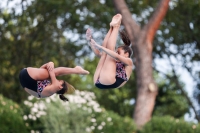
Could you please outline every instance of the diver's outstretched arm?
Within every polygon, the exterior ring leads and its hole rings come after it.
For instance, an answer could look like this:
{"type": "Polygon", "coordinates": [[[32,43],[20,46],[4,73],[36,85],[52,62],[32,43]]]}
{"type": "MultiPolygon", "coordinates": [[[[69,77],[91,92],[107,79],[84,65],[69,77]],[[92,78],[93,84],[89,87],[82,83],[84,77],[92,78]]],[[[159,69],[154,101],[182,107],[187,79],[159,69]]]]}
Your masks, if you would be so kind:
{"type": "Polygon", "coordinates": [[[126,65],[131,65],[129,66],[133,65],[132,60],[129,58],[124,57],[120,55],[114,51],[113,51],[102,46],[98,44],[92,39],[91,40],[92,45],[93,45],[99,49],[100,49],[106,53],[106,54],[110,56],[116,60],[120,60],[119,61],[124,63],[126,65]]]}

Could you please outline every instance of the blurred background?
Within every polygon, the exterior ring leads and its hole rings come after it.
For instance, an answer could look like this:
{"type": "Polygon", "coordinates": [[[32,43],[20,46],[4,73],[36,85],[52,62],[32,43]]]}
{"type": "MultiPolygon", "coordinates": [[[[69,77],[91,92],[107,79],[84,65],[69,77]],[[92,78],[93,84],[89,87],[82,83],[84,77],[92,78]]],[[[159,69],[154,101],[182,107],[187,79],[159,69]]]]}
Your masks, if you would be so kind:
{"type": "MultiPolygon", "coordinates": [[[[112,16],[117,13],[116,0],[98,0],[94,1],[88,0],[0,0],[0,133],[23,133],[27,132],[36,133],[138,133],[200,133],[200,110],[199,106],[200,100],[200,37],[200,0],[171,0],[169,3],[169,8],[156,33],[153,41],[152,60],[153,76],[158,88],[158,92],[150,119],[144,124],[142,129],[138,127],[138,123],[134,121],[134,110],[136,106],[136,98],[139,97],[137,91],[137,78],[136,73],[137,68],[133,67],[133,73],[126,85],[119,89],[105,90],[100,90],[93,85],[93,75],[99,59],[94,54],[88,45],[85,36],[86,28],[91,28],[93,32],[93,37],[100,45],[104,37],[107,32],[112,16]],[[73,95],[68,95],[69,101],[67,103],[60,101],[57,95],[44,99],[37,99],[27,94],[20,85],[18,75],[21,69],[28,66],[39,67],[48,61],[53,61],[56,67],[62,66],[71,67],[79,65],[91,72],[88,76],[72,75],[58,77],[67,81],[76,87],[76,93],[73,95]]],[[[147,24],[155,10],[159,5],[160,1],[156,0],[119,0],[125,2],[131,14],[132,18],[141,27],[147,24]]],[[[120,37],[117,45],[122,45],[120,37]]],[[[135,61],[135,55],[131,58],[135,61]]]]}

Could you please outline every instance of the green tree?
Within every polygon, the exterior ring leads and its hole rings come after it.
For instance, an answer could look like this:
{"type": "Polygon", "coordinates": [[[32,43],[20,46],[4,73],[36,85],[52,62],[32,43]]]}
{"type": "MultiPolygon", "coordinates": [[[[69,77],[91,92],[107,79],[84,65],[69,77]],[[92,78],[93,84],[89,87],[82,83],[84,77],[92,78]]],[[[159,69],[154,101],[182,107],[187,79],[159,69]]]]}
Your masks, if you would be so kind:
{"type": "Polygon", "coordinates": [[[156,102],[153,113],[153,116],[160,116],[158,117],[169,115],[167,116],[171,116],[175,118],[184,118],[182,117],[186,114],[185,113],[189,112],[189,104],[186,97],[183,94],[177,86],[175,81],[173,81],[169,78],[170,76],[170,74],[168,78],[163,78],[160,76],[155,76],[155,79],[158,85],[159,89],[158,94],[159,94],[156,99],[156,102]]]}
{"type": "MultiPolygon", "coordinates": [[[[142,23],[145,25],[141,25],[137,24],[136,20],[132,18],[132,14],[127,4],[124,0],[113,0],[115,8],[116,8],[117,12],[121,13],[123,17],[122,21],[132,43],[132,46],[134,51],[134,55],[136,70],[137,84],[137,95],[135,108],[133,116],[138,128],[142,127],[146,122],[148,122],[151,118],[152,112],[154,107],[158,89],[153,77],[152,56],[153,47],[153,43],[154,37],[160,25],[160,24],[164,17],[168,9],[169,1],[171,0],[160,0],[157,6],[154,10],[150,18],[145,20],[149,21],[145,23],[142,23]]],[[[147,2],[149,4],[147,1],[141,2],[144,6],[147,2]]],[[[147,7],[146,10],[150,11],[150,8],[147,7]]]]}
{"type": "Polygon", "coordinates": [[[147,123],[139,133],[174,133],[178,132],[181,133],[196,133],[200,132],[200,125],[190,122],[190,123],[183,121],[185,120],[180,119],[176,119],[172,117],[168,116],[164,116],[166,117],[153,117],[152,120],[147,123]]]}
{"type": "Polygon", "coordinates": [[[6,98],[1,95],[0,96],[0,132],[3,133],[28,133],[28,129],[27,126],[26,126],[22,116],[23,114],[22,110],[18,104],[6,98]]]}
{"type": "MultiPolygon", "coordinates": [[[[162,59],[168,57],[170,63],[173,70],[173,78],[170,80],[177,80],[177,66],[181,66],[187,70],[190,75],[193,79],[196,84],[195,88],[194,95],[197,99],[197,103],[199,100],[199,74],[200,72],[198,68],[197,69],[199,62],[200,57],[199,54],[200,49],[199,30],[199,24],[200,20],[198,16],[199,16],[200,12],[199,7],[200,3],[199,1],[191,0],[193,1],[186,0],[182,0],[172,3],[174,4],[173,9],[169,10],[168,14],[166,16],[165,21],[166,22],[161,25],[161,29],[160,34],[157,35],[157,42],[163,38],[165,38],[165,41],[160,41],[159,46],[155,44],[155,52],[159,53],[162,59]],[[170,59],[174,58],[179,62],[177,63],[173,63],[170,59]],[[160,50],[159,47],[163,47],[160,50]],[[184,4],[187,3],[187,5],[184,4]]],[[[187,93],[185,92],[184,88],[180,86],[182,84],[181,83],[177,81],[177,85],[182,92],[188,100],[188,103],[195,113],[196,116],[195,116],[198,121],[200,121],[199,112],[198,113],[199,108],[195,107],[194,100],[194,99],[189,97],[187,93]]],[[[193,86],[191,86],[190,90],[194,90],[193,86]]]]}
{"type": "MultiPolygon", "coordinates": [[[[198,39],[198,27],[199,17],[195,17],[199,15],[199,2],[186,0],[172,1],[166,19],[162,20],[168,7],[168,0],[160,0],[160,4],[155,0],[150,1],[146,0],[139,1],[126,1],[121,0],[105,1],[67,1],[63,0],[57,1],[35,0],[28,4],[24,0],[21,5],[22,13],[17,13],[14,9],[9,12],[0,8],[0,28],[0,42],[1,46],[0,53],[0,68],[1,72],[0,79],[1,80],[0,91],[4,96],[14,99],[16,101],[21,101],[27,97],[26,93],[19,89],[18,74],[21,68],[29,66],[39,66],[46,62],[51,60],[55,62],[56,66],[73,66],[76,64],[83,64],[84,61],[82,57],[86,55],[91,55],[85,40],[85,31],[89,26],[97,32],[94,36],[98,41],[102,39],[106,32],[111,18],[116,12],[122,13],[123,17],[123,25],[128,32],[133,44],[133,49],[135,54],[133,59],[136,65],[132,78],[123,89],[103,92],[99,92],[97,96],[102,97],[104,93],[109,94],[107,98],[101,100],[100,102],[108,107],[112,105],[109,101],[112,101],[114,110],[123,116],[130,113],[134,108],[127,104],[122,104],[133,99],[137,96],[136,103],[140,101],[140,94],[145,94],[146,100],[141,100],[141,104],[136,104],[136,111],[139,105],[149,108],[147,114],[142,110],[137,112],[146,114],[147,116],[135,114],[135,120],[144,123],[150,119],[155,99],[157,92],[146,91],[154,84],[152,64],[152,60],[156,57],[163,58],[163,57],[177,54],[169,51],[169,46],[174,45],[184,58],[183,62],[198,61],[199,42],[198,39]],[[160,29],[157,33],[154,43],[153,39],[161,21],[162,21],[160,29]],[[191,45],[195,54],[188,54],[193,52],[186,52],[191,45]],[[166,2],[164,8],[162,8],[162,2],[166,2]],[[193,60],[186,60],[189,56],[193,60]],[[149,104],[149,99],[153,104],[149,104]],[[118,110],[115,108],[120,105],[118,110]],[[172,35],[175,39],[171,39],[172,35]],[[126,109],[122,109],[123,105],[126,109]],[[146,73],[149,76],[145,77],[146,73]],[[188,20],[186,21],[179,21],[181,20],[188,20]],[[189,36],[187,33],[191,33],[189,36]],[[129,107],[132,109],[127,109],[129,107]]],[[[161,90],[158,91],[164,97],[169,97],[172,91],[178,91],[182,89],[178,96],[183,95],[187,96],[180,82],[176,73],[175,68],[171,77],[166,75],[165,79],[170,79],[166,85],[170,86],[168,91],[161,93],[165,87],[161,83],[161,90]]],[[[82,77],[76,76],[67,76],[63,78],[70,81],[73,85],[74,82],[76,88],[82,89],[83,85],[76,82],[83,80],[89,80],[82,77]]],[[[92,76],[91,79],[84,87],[90,89],[92,88],[92,76]]],[[[184,64],[189,71],[194,66],[190,64],[184,64]]],[[[177,101],[175,97],[177,93],[173,93],[172,102],[177,101]]],[[[167,106],[168,102],[164,102],[158,97],[162,102],[162,107],[167,106]]],[[[95,61],[88,68],[96,66],[97,62],[95,61]]],[[[184,112],[186,107],[184,106],[182,113],[184,112]]],[[[198,82],[198,75],[195,75],[198,82]]],[[[168,112],[173,115],[176,114],[168,112]]],[[[96,89],[94,91],[100,91],[96,89]]],[[[183,105],[178,103],[176,104],[183,105]]]]}

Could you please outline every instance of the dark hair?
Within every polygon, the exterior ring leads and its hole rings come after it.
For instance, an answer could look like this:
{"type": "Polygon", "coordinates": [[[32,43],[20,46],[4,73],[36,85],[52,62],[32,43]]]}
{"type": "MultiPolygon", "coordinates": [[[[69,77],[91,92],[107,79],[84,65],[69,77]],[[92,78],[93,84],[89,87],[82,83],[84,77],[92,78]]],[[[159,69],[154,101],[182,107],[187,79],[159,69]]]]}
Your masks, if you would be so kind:
{"type": "Polygon", "coordinates": [[[55,93],[59,94],[59,98],[64,101],[68,101],[68,100],[63,94],[67,91],[68,87],[67,89],[67,84],[65,80],[62,85],[63,88],[55,93]]]}
{"type": "Polygon", "coordinates": [[[131,44],[131,42],[129,38],[128,37],[127,32],[126,34],[125,30],[123,30],[119,32],[120,34],[120,36],[122,40],[124,43],[124,45],[118,47],[118,48],[122,48],[126,54],[128,51],[129,57],[131,56],[133,52],[130,46],[131,44]]]}

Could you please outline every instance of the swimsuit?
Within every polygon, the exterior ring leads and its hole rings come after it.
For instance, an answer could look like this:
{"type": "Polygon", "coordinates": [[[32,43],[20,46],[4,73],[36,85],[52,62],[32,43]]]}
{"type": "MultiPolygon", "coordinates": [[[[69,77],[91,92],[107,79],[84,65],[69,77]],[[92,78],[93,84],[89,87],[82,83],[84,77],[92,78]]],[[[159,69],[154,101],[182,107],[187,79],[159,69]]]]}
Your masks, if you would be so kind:
{"type": "Polygon", "coordinates": [[[41,93],[46,86],[50,84],[50,81],[48,80],[44,80],[40,81],[37,81],[37,92],[39,97],[41,97],[41,93]]]}
{"type": "Polygon", "coordinates": [[[97,80],[95,84],[95,86],[101,89],[107,89],[116,88],[120,86],[124,81],[128,81],[125,69],[125,65],[121,62],[116,62],[116,79],[115,83],[114,83],[110,85],[104,85],[100,83],[99,78],[97,80]]]}
{"type": "Polygon", "coordinates": [[[49,80],[45,80],[39,81],[32,79],[28,73],[27,69],[23,69],[20,71],[19,78],[20,82],[23,88],[25,88],[25,87],[31,90],[36,92],[38,95],[38,97],[41,97],[41,93],[45,87],[49,84],[50,84],[50,81],[49,80]]]}

